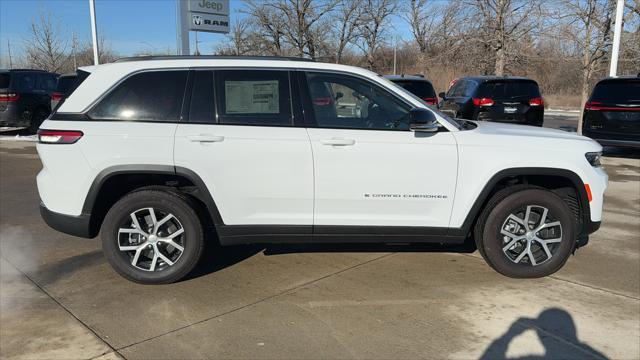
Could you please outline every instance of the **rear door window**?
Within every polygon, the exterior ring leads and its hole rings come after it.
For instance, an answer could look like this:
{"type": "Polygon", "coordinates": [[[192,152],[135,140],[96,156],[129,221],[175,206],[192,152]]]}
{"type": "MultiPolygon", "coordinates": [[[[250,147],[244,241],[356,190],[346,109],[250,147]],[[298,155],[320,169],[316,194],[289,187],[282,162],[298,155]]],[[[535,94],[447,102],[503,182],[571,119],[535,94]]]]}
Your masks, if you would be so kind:
{"type": "Polygon", "coordinates": [[[31,92],[35,89],[36,85],[36,78],[35,74],[31,73],[16,73],[14,82],[15,90],[23,92],[31,92]]]}
{"type": "Polygon", "coordinates": [[[292,125],[292,116],[289,71],[261,70],[220,70],[215,72],[217,105],[218,109],[218,121],[222,124],[277,126],[292,125]]]}
{"type": "Polygon", "coordinates": [[[179,121],[188,72],[184,70],[178,71],[166,71],[144,72],[133,75],[125,80],[106,96],[89,112],[89,116],[94,119],[153,121],[179,121]]]}
{"type": "Polygon", "coordinates": [[[508,99],[521,98],[534,98],[541,97],[537,83],[533,81],[499,81],[491,81],[483,83],[480,87],[478,91],[477,97],[482,98],[508,99]]]}
{"type": "Polygon", "coordinates": [[[38,74],[37,78],[36,89],[50,92],[55,90],[56,84],[56,79],[55,75],[44,73],[40,74],[38,74]]]}
{"type": "Polygon", "coordinates": [[[640,104],[640,80],[613,80],[611,81],[604,81],[597,84],[591,97],[591,101],[596,101],[604,103],[619,104],[640,104]]]}

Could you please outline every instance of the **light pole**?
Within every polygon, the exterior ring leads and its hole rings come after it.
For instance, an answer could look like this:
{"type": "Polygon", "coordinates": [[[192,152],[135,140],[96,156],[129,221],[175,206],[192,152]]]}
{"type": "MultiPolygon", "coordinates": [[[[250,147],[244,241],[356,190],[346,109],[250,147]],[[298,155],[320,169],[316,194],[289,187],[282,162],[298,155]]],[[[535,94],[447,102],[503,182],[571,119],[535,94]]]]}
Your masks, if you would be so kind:
{"type": "Polygon", "coordinates": [[[89,0],[90,6],[91,25],[92,29],[93,52],[94,58],[94,65],[99,65],[99,54],[98,50],[97,29],[96,25],[95,4],[95,0],[89,0]]]}
{"type": "Polygon", "coordinates": [[[617,69],[621,37],[622,29],[623,16],[624,4],[624,0],[617,0],[616,17],[614,31],[613,47],[612,52],[610,68],[609,76],[613,77],[617,75],[617,69]]]}

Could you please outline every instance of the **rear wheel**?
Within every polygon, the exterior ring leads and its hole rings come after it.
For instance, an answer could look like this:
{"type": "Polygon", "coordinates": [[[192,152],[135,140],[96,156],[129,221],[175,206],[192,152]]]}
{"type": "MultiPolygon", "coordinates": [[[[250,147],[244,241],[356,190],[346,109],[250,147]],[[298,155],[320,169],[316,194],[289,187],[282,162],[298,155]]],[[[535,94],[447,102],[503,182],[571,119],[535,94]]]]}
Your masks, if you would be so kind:
{"type": "Polygon", "coordinates": [[[510,277],[525,278],[543,277],[552,274],[561,268],[567,260],[575,246],[575,223],[571,211],[563,200],[553,192],[542,189],[525,189],[519,191],[498,193],[489,203],[480,217],[475,231],[476,241],[482,255],[489,265],[502,274],[510,277]]]}
{"type": "Polygon", "coordinates": [[[204,241],[202,227],[189,199],[173,192],[153,190],[143,190],[128,194],[113,205],[105,217],[101,233],[103,250],[109,262],[118,273],[129,280],[146,284],[158,284],[175,282],[187,275],[197,263],[201,255],[204,241]]]}

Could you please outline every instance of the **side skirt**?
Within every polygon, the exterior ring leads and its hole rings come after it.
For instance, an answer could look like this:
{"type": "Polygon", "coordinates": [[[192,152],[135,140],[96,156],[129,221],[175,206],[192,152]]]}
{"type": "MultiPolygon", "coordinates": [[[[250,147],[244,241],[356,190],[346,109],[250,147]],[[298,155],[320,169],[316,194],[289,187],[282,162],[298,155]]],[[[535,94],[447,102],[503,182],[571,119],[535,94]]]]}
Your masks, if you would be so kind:
{"type": "Polygon", "coordinates": [[[289,244],[312,243],[425,243],[460,244],[465,241],[466,236],[455,236],[447,235],[448,228],[410,227],[387,227],[365,226],[294,226],[272,225],[224,225],[218,227],[220,244],[224,246],[247,244],[289,244]]]}

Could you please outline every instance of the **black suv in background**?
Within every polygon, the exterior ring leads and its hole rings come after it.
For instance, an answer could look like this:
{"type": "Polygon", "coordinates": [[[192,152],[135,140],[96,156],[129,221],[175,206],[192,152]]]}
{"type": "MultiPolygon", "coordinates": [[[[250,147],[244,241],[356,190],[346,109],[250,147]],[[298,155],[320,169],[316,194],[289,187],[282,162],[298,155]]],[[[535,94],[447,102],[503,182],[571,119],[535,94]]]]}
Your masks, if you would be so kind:
{"type": "Polygon", "coordinates": [[[630,76],[603,79],[596,84],[591,95],[584,108],[582,133],[604,145],[613,146],[635,147],[640,148],[640,74],[634,77],[630,76]]]}
{"type": "Polygon", "coordinates": [[[73,86],[77,78],[77,73],[69,73],[58,76],[57,82],[55,90],[51,95],[51,108],[53,112],[56,109],[57,105],[63,102],[66,97],[71,93],[72,88],[75,89],[73,86]]]}
{"type": "Polygon", "coordinates": [[[537,83],[529,78],[517,77],[476,76],[477,77],[464,77],[456,80],[447,93],[438,94],[442,99],[440,106],[441,110],[456,117],[466,119],[518,123],[527,125],[542,126],[544,114],[544,102],[537,83]]]}
{"type": "Polygon", "coordinates": [[[0,126],[17,127],[28,127],[30,132],[35,132],[43,121],[51,113],[51,95],[55,89],[58,75],[44,71],[38,70],[34,70],[12,69],[13,70],[0,69],[0,126]]]}
{"type": "Polygon", "coordinates": [[[423,75],[385,75],[384,77],[420,98],[428,105],[438,106],[438,101],[434,88],[432,84],[429,80],[425,79],[423,75]]]}

